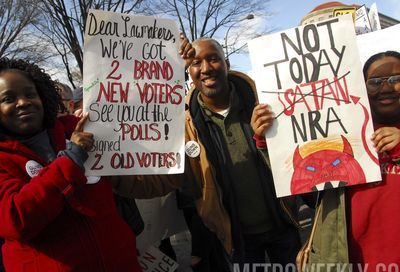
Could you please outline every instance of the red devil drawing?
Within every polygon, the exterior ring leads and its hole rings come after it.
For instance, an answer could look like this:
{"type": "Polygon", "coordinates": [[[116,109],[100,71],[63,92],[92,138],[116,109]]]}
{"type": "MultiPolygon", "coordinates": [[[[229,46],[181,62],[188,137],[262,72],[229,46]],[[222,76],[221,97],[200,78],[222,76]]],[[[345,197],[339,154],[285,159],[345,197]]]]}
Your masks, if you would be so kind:
{"type": "Polygon", "coordinates": [[[326,189],[358,184],[367,182],[362,168],[354,157],[352,148],[347,139],[343,136],[341,136],[343,144],[343,151],[326,149],[317,151],[308,155],[303,158],[299,151],[299,145],[296,149],[293,158],[293,164],[294,172],[291,181],[291,194],[297,194],[314,191],[318,191],[326,189]]]}

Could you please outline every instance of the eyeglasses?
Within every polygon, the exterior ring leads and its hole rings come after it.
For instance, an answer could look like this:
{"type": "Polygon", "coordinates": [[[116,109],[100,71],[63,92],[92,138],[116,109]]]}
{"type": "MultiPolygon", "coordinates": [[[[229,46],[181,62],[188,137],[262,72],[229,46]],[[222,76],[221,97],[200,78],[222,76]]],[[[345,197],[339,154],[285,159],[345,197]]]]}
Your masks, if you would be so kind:
{"type": "Polygon", "coordinates": [[[397,84],[400,84],[400,75],[392,75],[394,76],[386,77],[371,78],[366,81],[366,83],[368,94],[372,94],[372,95],[377,93],[381,90],[383,86],[385,81],[392,87],[394,88],[397,84]]]}

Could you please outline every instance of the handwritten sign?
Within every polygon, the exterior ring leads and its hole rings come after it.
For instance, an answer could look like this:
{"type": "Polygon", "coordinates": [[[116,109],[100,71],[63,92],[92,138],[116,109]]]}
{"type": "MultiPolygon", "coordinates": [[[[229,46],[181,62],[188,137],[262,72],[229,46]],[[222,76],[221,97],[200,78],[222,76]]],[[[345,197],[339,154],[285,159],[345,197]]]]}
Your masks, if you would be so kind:
{"type": "Polygon", "coordinates": [[[364,34],[372,31],[372,28],[369,20],[368,13],[367,9],[366,9],[365,5],[363,5],[356,10],[356,17],[355,21],[356,33],[357,35],[362,34],[364,34]]]}
{"type": "Polygon", "coordinates": [[[184,168],[184,101],[185,92],[184,85],[184,64],[178,54],[179,38],[178,29],[174,21],[153,17],[137,16],[94,10],[89,10],[85,32],[83,93],[84,111],[89,112],[90,119],[85,129],[95,134],[95,142],[85,166],[88,175],[121,175],[182,173],[184,168]]]}
{"type": "Polygon", "coordinates": [[[152,246],[151,246],[143,253],[138,254],[138,259],[139,265],[140,265],[143,272],[171,272],[175,271],[178,267],[179,266],[175,261],[164,254],[159,250],[152,246]]]}
{"type": "Polygon", "coordinates": [[[342,16],[255,39],[248,43],[260,102],[269,104],[276,115],[273,125],[266,133],[277,197],[381,180],[377,156],[369,139],[373,132],[370,110],[355,39],[354,25],[351,15],[342,16]]]}
{"type": "Polygon", "coordinates": [[[373,3],[370,7],[369,13],[368,14],[371,25],[372,31],[376,31],[381,29],[380,21],[379,16],[377,5],[376,3],[373,3]]]}

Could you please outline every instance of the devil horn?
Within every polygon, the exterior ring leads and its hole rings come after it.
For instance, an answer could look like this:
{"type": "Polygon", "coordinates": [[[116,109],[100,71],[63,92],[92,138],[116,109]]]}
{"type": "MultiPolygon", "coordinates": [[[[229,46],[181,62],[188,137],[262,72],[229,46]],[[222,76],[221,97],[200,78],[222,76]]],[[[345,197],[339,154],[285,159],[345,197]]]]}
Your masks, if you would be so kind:
{"type": "Polygon", "coordinates": [[[354,157],[354,154],[351,146],[348,140],[342,135],[341,136],[343,143],[343,152],[350,155],[354,157]]]}
{"type": "Polygon", "coordinates": [[[299,151],[299,146],[297,146],[294,153],[293,158],[293,165],[295,166],[299,164],[303,159],[299,151]]]}

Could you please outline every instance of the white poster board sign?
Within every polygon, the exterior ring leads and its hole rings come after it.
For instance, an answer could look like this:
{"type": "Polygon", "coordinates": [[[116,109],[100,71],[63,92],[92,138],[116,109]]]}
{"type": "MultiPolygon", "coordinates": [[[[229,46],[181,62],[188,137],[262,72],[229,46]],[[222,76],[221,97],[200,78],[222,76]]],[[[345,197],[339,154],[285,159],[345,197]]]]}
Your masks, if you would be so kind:
{"type": "Polygon", "coordinates": [[[357,42],[359,50],[361,63],[362,67],[368,58],[377,53],[383,52],[388,50],[400,52],[400,24],[399,24],[377,31],[357,36],[357,42]]]}
{"type": "Polygon", "coordinates": [[[371,25],[372,31],[376,31],[381,29],[380,21],[379,16],[377,5],[376,3],[373,3],[370,7],[369,13],[368,14],[371,25]]]}
{"type": "Polygon", "coordinates": [[[248,44],[260,102],[269,104],[277,117],[266,135],[276,191],[278,197],[343,186],[366,183],[381,180],[381,175],[378,164],[378,158],[370,140],[373,130],[368,99],[361,69],[355,36],[354,25],[351,15],[346,15],[255,39],[248,44]]]}
{"type": "Polygon", "coordinates": [[[184,66],[183,61],[178,54],[179,34],[176,23],[171,20],[147,16],[137,16],[94,10],[89,10],[85,33],[83,90],[84,110],[91,115],[84,130],[94,133],[95,142],[85,166],[88,175],[170,174],[183,172],[184,156],[184,99],[185,95],[184,66]]]}
{"type": "Polygon", "coordinates": [[[137,237],[137,247],[141,250],[157,243],[166,238],[183,231],[187,230],[187,226],[183,215],[183,211],[177,207],[176,192],[172,192],[163,197],[158,197],[151,199],[135,199],[136,203],[144,222],[144,229],[137,237]]]}
{"type": "Polygon", "coordinates": [[[368,15],[368,12],[365,6],[366,5],[363,5],[356,10],[355,17],[355,23],[356,33],[357,35],[367,33],[372,31],[372,30],[368,15]]]}
{"type": "Polygon", "coordinates": [[[173,272],[177,269],[179,265],[172,259],[166,255],[161,252],[161,251],[154,247],[149,247],[146,251],[142,253],[139,251],[138,257],[138,261],[140,266],[141,267],[143,272],[158,272],[165,271],[165,272],[169,271],[173,272]]]}

